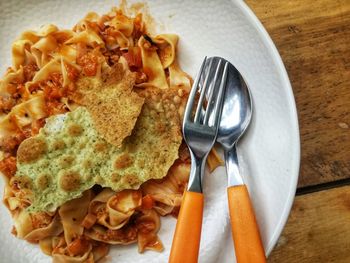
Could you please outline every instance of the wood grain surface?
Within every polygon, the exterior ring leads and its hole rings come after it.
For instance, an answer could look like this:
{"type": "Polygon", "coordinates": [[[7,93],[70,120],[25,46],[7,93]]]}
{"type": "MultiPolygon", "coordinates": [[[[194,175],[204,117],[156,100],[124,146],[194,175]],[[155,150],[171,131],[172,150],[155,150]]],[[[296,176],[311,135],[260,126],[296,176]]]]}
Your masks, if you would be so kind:
{"type": "Polygon", "coordinates": [[[269,263],[310,263],[319,262],[326,263],[330,262],[341,263],[350,262],[350,186],[338,186],[350,183],[350,0],[318,0],[314,1],[296,0],[246,0],[248,4],[262,22],[272,38],[283,59],[291,81],[296,101],[299,119],[301,138],[301,164],[298,193],[303,194],[296,197],[288,222],[276,246],[268,259],[269,263]],[[319,191],[312,193],[308,191],[319,191]]]}
{"type": "Polygon", "coordinates": [[[281,55],[291,81],[296,101],[299,118],[301,138],[301,166],[299,182],[299,187],[314,185],[333,181],[350,177],[350,0],[318,0],[314,1],[296,0],[247,0],[246,2],[252,9],[268,31],[281,55]]]}
{"type": "Polygon", "coordinates": [[[327,263],[331,262],[338,263],[346,263],[350,262],[350,186],[344,186],[329,190],[298,196],[296,197],[291,214],[284,230],[275,248],[268,259],[268,263],[309,263],[314,262],[327,263]]]}

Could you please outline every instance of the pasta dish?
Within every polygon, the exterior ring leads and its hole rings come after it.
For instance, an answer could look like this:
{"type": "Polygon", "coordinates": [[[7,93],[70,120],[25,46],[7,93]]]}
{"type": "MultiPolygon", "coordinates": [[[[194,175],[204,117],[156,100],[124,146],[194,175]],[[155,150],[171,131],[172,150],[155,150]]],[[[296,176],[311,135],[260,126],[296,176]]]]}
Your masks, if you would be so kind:
{"type": "MultiPolygon", "coordinates": [[[[161,216],[177,215],[190,172],[190,157],[182,139],[181,128],[182,116],[192,81],[191,77],[181,70],[177,61],[176,50],[178,36],[174,34],[150,35],[142,13],[128,14],[122,9],[112,8],[110,12],[101,16],[93,12],[89,13],[70,30],[61,29],[51,24],[42,27],[37,31],[24,31],[12,46],[12,66],[8,68],[0,83],[0,170],[6,182],[3,200],[13,219],[12,235],[32,243],[38,243],[43,253],[51,256],[54,262],[96,262],[106,256],[111,245],[128,245],[136,242],[140,253],[146,250],[163,251],[163,245],[158,235],[161,216]]],[[[212,151],[208,159],[210,169],[214,169],[221,162],[216,152],[212,151]]]]}

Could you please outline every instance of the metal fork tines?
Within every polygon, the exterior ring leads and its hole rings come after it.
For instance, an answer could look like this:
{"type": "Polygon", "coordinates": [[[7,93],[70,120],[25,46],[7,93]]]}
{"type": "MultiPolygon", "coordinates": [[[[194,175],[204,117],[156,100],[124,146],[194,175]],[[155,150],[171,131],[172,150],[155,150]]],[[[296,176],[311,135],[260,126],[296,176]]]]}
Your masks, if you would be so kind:
{"type": "Polygon", "coordinates": [[[204,171],[206,159],[215,142],[217,134],[222,107],[224,90],[226,82],[228,68],[228,64],[225,60],[220,60],[214,66],[213,59],[209,61],[205,58],[201,66],[200,71],[197,76],[193,85],[187,104],[184,116],[183,127],[183,132],[184,138],[190,150],[192,164],[189,181],[188,190],[194,192],[202,193],[202,178],[204,171]],[[195,102],[198,97],[198,103],[195,102]],[[204,100],[208,97],[207,101],[204,100]],[[195,112],[194,110],[196,104],[195,112]]]}
{"type": "Polygon", "coordinates": [[[207,157],[216,140],[222,107],[224,90],[228,71],[228,63],[220,60],[216,65],[205,58],[201,66],[200,71],[193,85],[187,104],[184,116],[183,127],[183,132],[184,138],[189,148],[191,156],[191,169],[188,189],[184,193],[182,202],[178,217],[171,251],[169,259],[169,263],[190,263],[198,261],[204,202],[204,196],[202,192],[202,178],[207,157]],[[207,101],[204,99],[208,97],[207,101]]]}

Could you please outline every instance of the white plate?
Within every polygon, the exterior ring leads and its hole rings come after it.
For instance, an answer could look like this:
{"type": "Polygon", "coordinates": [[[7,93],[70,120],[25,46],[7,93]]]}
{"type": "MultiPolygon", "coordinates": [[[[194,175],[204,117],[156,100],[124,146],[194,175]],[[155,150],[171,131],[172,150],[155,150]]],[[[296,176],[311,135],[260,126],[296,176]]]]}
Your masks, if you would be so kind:
{"type": "MultiPolygon", "coordinates": [[[[239,144],[239,157],[243,175],[248,185],[253,202],[265,249],[268,255],[276,243],[288,216],[294,197],[299,170],[300,148],[297,116],[293,94],[288,77],[280,57],[272,41],[259,21],[242,1],[164,1],[158,0],[149,2],[151,14],[164,25],[161,32],[173,32],[180,35],[179,51],[181,67],[193,76],[196,72],[204,56],[222,56],[229,60],[239,69],[251,88],[254,104],[254,112],[253,121],[246,135],[239,144]]],[[[53,23],[61,27],[70,28],[89,11],[95,11],[101,14],[109,10],[112,5],[117,5],[117,1],[74,1],[68,0],[54,1],[34,0],[26,1],[0,1],[0,43],[1,73],[11,64],[10,51],[11,43],[24,29],[34,29],[46,23],[53,23]]],[[[224,168],[220,168],[212,175],[207,175],[205,179],[206,202],[201,245],[200,262],[233,262],[234,255],[228,222],[225,185],[226,179],[224,168]]],[[[51,262],[50,258],[42,254],[38,247],[14,238],[10,233],[12,223],[9,214],[1,204],[0,213],[0,248],[1,262],[51,262]]],[[[110,262],[167,262],[175,223],[175,219],[165,217],[162,221],[160,235],[165,247],[164,253],[147,252],[141,255],[137,253],[137,246],[115,247],[110,254],[110,262]]],[[[0,187],[4,188],[1,180],[0,187]]]]}

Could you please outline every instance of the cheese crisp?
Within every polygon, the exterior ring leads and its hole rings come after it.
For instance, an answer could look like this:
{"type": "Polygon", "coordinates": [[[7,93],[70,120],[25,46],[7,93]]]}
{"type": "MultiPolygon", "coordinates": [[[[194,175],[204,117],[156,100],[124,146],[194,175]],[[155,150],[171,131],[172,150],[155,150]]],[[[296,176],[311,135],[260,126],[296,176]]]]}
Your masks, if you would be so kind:
{"type": "Polygon", "coordinates": [[[81,78],[77,83],[77,89],[74,95],[73,95],[79,103],[87,107],[93,120],[94,125],[96,129],[105,140],[117,147],[120,147],[124,138],[131,134],[144,102],[143,98],[137,95],[133,90],[135,82],[135,74],[128,70],[124,70],[121,64],[117,63],[113,68],[106,69],[108,75],[104,80],[94,77],[89,77],[81,78]]]}
{"type": "Polygon", "coordinates": [[[159,179],[165,176],[170,167],[178,157],[178,150],[182,140],[179,116],[171,111],[173,104],[168,105],[159,99],[167,92],[142,92],[146,96],[146,102],[136,124],[132,136],[128,138],[120,149],[103,139],[96,129],[91,116],[85,107],[80,107],[64,116],[60,115],[49,118],[46,125],[40,130],[39,134],[24,141],[20,146],[17,153],[18,157],[17,172],[13,180],[20,182],[25,181],[29,189],[33,190],[34,194],[30,211],[54,211],[57,207],[70,200],[81,196],[83,192],[96,184],[118,191],[125,189],[136,189],[144,182],[150,179],[159,179]]]}

